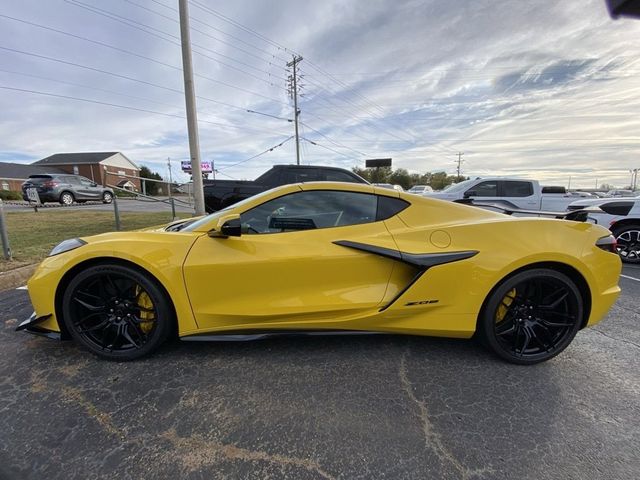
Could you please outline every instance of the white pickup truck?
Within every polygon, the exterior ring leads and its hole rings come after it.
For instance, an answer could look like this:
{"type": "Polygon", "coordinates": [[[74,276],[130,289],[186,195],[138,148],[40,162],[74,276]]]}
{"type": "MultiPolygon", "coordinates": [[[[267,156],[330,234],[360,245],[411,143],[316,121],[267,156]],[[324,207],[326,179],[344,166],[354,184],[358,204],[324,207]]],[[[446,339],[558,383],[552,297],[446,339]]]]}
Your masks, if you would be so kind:
{"type": "Polygon", "coordinates": [[[467,199],[490,203],[494,202],[514,208],[528,210],[559,212],[565,211],[568,205],[579,198],[575,195],[567,192],[561,187],[541,187],[538,181],[525,179],[497,177],[486,177],[467,180],[454,184],[442,191],[431,193],[423,193],[424,196],[452,201],[461,201],[467,199]],[[544,190],[557,193],[546,193],[544,190]]]}

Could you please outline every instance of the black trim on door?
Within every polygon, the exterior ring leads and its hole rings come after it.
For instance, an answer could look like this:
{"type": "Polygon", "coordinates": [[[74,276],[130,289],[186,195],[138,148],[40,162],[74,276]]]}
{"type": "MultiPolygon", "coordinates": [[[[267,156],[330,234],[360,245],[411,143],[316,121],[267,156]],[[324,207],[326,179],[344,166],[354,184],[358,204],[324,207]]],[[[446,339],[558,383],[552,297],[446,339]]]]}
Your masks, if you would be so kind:
{"type": "Polygon", "coordinates": [[[383,307],[380,311],[384,311],[397,301],[428,269],[435,266],[458,261],[470,258],[480,253],[474,250],[453,252],[414,254],[403,252],[397,250],[345,240],[333,241],[334,244],[374,254],[402,262],[411,266],[417,269],[416,275],[411,280],[387,305],[383,307]]]}

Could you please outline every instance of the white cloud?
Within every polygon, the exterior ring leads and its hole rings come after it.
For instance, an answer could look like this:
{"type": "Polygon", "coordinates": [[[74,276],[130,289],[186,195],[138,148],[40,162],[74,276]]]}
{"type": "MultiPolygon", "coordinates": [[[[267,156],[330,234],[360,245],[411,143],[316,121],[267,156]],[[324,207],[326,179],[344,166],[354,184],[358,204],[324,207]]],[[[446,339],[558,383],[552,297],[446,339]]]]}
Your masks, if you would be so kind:
{"type": "MultiPolygon", "coordinates": [[[[284,89],[284,64],[290,53],[199,8],[205,5],[303,55],[304,93],[301,103],[304,137],[343,155],[303,142],[303,162],[350,167],[369,157],[393,156],[395,165],[412,171],[453,170],[456,151],[465,151],[463,172],[471,175],[496,174],[528,176],[552,183],[593,186],[596,180],[622,186],[629,181],[628,169],[639,167],[640,55],[640,21],[609,19],[602,0],[582,2],[510,1],[338,1],[314,2],[237,0],[233,2],[192,1],[191,8],[194,50],[204,54],[194,54],[197,95],[229,105],[198,99],[202,158],[213,159],[221,166],[234,164],[276,145],[294,133],[291,123],[245,112],[250,109],[288,118],[293,114],[284,89]]],[[[167,156],[178,161],[189,157],[185,119],[65,99],[0,89],[0,154],[40,158],[59,151],[119,150],[165,175],[167,156]]],[[[172,36],[178,36],[177,13],[151,0],[112,1],[76,0],[118,15],[119,22],[68,2],[28,1],[11,3],[4,14],[79,35],[175,66],[181,65],[180,50],[172,36]],[[165,40],[139,30],[141,22],[165,40]],[[168,18],[151,13],[140,6],[155,10],[168,18]]],[[[77,97],[172,115],[185,115],[182,94],[119,77],[0,49],[0,85],[77,97]],[[40,76],[48,79],[21,76],[6,70],[40,76]]],[[[57,58],[181,91],[182,72],[153,61],[0,17],[0,46],[57,58]]],[[[222,172],[237,178],[253,178],[273,164],[295,162],[294,141],[271,152],[222,172]]],[[[174,2],[157,0],[173,8],[174,2]]]]}

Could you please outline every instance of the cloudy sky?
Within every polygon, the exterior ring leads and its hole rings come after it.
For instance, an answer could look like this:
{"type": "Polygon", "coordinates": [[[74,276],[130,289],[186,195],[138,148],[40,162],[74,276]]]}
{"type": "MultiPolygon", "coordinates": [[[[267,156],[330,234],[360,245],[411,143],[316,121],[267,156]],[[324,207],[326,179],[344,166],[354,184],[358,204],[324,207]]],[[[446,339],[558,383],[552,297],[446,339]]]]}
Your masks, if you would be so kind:
{"type": "MultiPolygon", "coordinates": [[[[640,166],[640,20],[610,20],[603,0],[528,0],[325,0],[319,3],[290,0],[190,0],[190,9],[200,140],[203,160],[213,160],[221,178],[252,179],[274,164],[295,162],[291,103],[286,90],[287,66],[294,53],[302,55],[301,141],[302,163],[362,167],[366,158],[392,157],[395,166],[414,172],[439,171],[455,172],[456,152],[463,152],[463,174],[536,177],[545,183],[589,187],[606,182],[621,187],[630,184],[630,169],[640,166]]],[[[0,13],[0,161],[29,162],[58,152],[121,151],[134,161],[167,175],[167,157],[171,157],[176,175],[179,161],[189,157],[183,94],[177,0],[1,0],[0,13]]]]}

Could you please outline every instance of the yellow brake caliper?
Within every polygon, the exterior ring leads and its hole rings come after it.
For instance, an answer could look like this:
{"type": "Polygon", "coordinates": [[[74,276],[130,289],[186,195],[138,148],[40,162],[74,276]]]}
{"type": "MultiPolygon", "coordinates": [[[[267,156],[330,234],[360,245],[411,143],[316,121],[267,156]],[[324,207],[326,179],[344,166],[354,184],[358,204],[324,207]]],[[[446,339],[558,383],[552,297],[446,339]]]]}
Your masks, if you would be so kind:
{"type": "MultiPolygon", "coordinates": [[[[153,327],[153,320],[155,320],[154,313],[151,311],[140,310],[140,320],[141,318],[140,329],[145,333],[149,333],[153,327]]],[[[142,308],[147,309],[153,309],[153,303],[147,293],[138,286],[137,285],[136,290],[137,305],[142,308]]]]}
{"type": "Polygon", "coordinates": [[[502,300],[496,312],[496,323],[501,322],[504,318],[510,306],[513,302],[516,296],[516,289],[514,288],[508,292],[502,300]]]}

